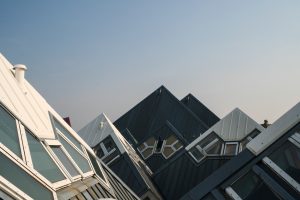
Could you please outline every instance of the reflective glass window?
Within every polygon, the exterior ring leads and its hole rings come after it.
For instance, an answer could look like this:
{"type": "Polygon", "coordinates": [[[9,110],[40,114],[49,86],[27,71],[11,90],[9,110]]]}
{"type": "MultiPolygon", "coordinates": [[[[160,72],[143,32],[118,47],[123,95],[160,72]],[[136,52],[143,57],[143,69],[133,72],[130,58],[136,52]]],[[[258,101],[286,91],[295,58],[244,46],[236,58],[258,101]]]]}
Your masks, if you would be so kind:
{"type": "Polygon", "coordinates": [[[82,149],[81,145],[77,139],[65,128],[56,120],[54,120],[54,125],[58,130],[59,128],[59,131],[73,143],[78,149],[82,151],[82,149]]]}
{"type": "Polygon", "coordinates": [[[101,178],[104,180],[105,180],[104,177],[104,176],[95,157],[87,151],[88,155],[95,170],[97,174],[101,178]]]}
{"type": "Polygon", "coordinates": [[[33,136],[27,131],[26,130],[26,134],[30,152],[33,165],[34,169],[35,169],[51,182],[55,182],[60,181],[66,179],[66,178],[55,163],[54,162],[48,153],[42,145],[38,139],[37,139],[33,136]]]}
{"type": "Polygon", "coordinates": [[[77,151],[65,140],[60,136],[58,134],[58,137],[61,143],[67,151],[78,166],[82,171],[84,173],[91,171],[91,169],[88,162],[86,158],[84,157],[77,151]]]}
{"type": "Polygon", "coordinates": [[[4,178],[22,191],[34,199],[39,199],[43,196],[43,200],[49,200],[53,199],[53,195],[52,192],[39,182],[17,165],[3,154],[1,152],[0,155],[0,176],[4,177],[4,178]]]}
{"type": "Polygon", "coordinates": [[[267,199],[280,199],[254,172],[251,171],[239,179],[231,186],[234,191],[243,199],[248,200],[267,199]]]}
{"type": "Polygon", "coordinates": [[[288,141],[286,141],[283,145],[269,156],[270,159],[278,166],[295,180],[299,183],[300,183],[300,150],[297,146],[292,143],[288,141]]]}
{"type": "Polygon", "coordinates": [[[66,155],[61,148],[62,147],[56,146],[51,146],[51,148],[54,153],[58,158],[62,164],[63,164],[65,168],[69,173],[72,177],[80,175],[80,174],[66,155]]]}
{"type": "Polygon", "coordinates": [[[0,106],[0,143],[2,143],[4,145],[14,153],[21,158],[22,158],[18,134],[16,125],[16,121],[5,109],[0,106]]]}

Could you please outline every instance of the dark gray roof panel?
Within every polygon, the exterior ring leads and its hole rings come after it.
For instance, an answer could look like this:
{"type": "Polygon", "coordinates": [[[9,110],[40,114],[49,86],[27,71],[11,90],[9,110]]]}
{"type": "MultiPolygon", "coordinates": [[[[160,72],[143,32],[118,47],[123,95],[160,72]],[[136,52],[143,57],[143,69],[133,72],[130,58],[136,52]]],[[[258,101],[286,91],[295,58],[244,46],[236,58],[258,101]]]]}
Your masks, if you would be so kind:
{"type": "Polygon", "coordinates": [[[181,102],[164,87],[162,86],[147,97],[120,118],[114,122],[114,125],[123,133],[127,128],[130,133],[135,139],[137,141],[137,145],[133,140],[132,137],[128,137],[129,133],[123,135],[129,140],[136,146],[145,140],[163,125],[168,120],[182,135],[188,142],[192,141],[202,133],[208,129],[209,127],[202,121],[191,111],[181,102]]]}
{"type": "Polygon", "coordinates": [[[209,127],[210,127],[220,120],[218,116],[216,115],[211,111],[203,104],[196,98],[191,94],[189,94],[180,101],[189,109],[201,120],[209,127]]]}

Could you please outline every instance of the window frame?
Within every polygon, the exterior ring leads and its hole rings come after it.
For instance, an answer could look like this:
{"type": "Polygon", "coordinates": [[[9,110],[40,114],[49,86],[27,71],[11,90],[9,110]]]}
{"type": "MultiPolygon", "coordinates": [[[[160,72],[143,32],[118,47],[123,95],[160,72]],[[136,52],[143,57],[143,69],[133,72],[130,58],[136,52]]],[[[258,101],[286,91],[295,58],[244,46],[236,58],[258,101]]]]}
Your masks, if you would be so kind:
{"type": "MultiPolygon", "coordinates": [[[[1,153],[14,163],[16,165],[19,167],[33,178],[39,183],[45,187],[51,192],[54,199],[57,199],[56,193],[52,187],[52,183],[49,181],[39,173],[31,168],[16,155],[9,149],[1,143],[0,144],[0,153],[1,153]],[[23,162],[20,162],[21,161],[23,162]]],[[[15,186],[4,178],[3,178],[8,184],[16,188],[18,188],[15,186]]],[[[20,191],[25,194],[29,197],[27,194],[18,189],[20,191]]],[[[1,176],[0,176],[1,179],[3,177],[1,176]]]]}
{"type": "MultiPolygon", "coordinates": [[[[299,183],[292,177],[282,169],[273,161],[267,156],[262,159],[263,163],[267,166],[273,171],[277,174],[286,182],[291,186],[297,191],[300,192],[300,183],[299,183]]],[[[296,132],[296,133],[289,137],[287,141],[291,143],[291,145],[295,145],[296,147],[300,149],[300,144],[297,142],[300,142],[300,134],[296,132]]]]}
{"type": "Polygon", "coordinates": [[[169,159],[173,155],[182,148],[183,148],[183,147],[182,143],[179,141],[177,137],[175,137],[176,139],[173,143],[168,145],[166,144],[167,140],[170,136],[169,137],[165,139],[163,145],[161,149],[161,153],[165,159],[169,159]],[[169,147],[173,150],[173,154],[172,152],[169,156],[165,156],[163,152],[164,152],[165,147],[169,147]],[[180,143],[181,145],[177,150],[174,146],[178,143],[180,143]]]}
{"type": "Polygon", "coordinates": [[[227,156],[236,156],[239,152],[239,148],[240,150],[239,146],[239,142],[226,142],[225,141],[223,150],[222,155],[227,156]],[[232,144],[236,145],[235,149],[235,153],[233,154],[229,154],[231,155],[227,154],[226,153],[227,145],[234,145],[232,144]]]}
{"type": "MultiPolygon", "coordinates": [[[[56,128],[57,132],[55,133],[60,135],[59,136],[63,138],[70,146],[74,148],[75,152],[76,151],[87,160],[89,167],[90,165],[91,171],[86,172],[84,173],[76,163],[68,152],[61,143],[61,146],[65,151],[66,154],[74,163],[80,170],[82,177],[85,178],[93,175],[93,171],[92,169],[91,162],[87,156],[86,155],[85,149],[81,143],[80,144],[82,148],[82,151],[77,149],[76,145],[73,144],[60,130],[56,128]]],[[[60,140],[58,139],[57,139],[58,141],[60,140]]]]}

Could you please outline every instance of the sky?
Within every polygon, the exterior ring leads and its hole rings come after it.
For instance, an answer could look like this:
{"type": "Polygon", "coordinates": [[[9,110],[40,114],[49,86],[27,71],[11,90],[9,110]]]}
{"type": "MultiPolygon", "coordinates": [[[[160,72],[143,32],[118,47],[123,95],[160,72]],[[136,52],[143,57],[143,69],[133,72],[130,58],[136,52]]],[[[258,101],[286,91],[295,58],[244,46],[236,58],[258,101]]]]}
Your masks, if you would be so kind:
{"type": "Polygon", "coordinates": [[[293,106],[300,101],[300,1],[279,1],[275,0],[245,1],[179,1],[175,0],[127,1],[110,1],[56,0],[46,1],[30,0],[24,1],[2,0],[0,8],[0,52],[13,64],[23,64],[27,66],[26,78],[45,98],[52,107],[63,116],[70,116],[74,129],[78,130],[104,111],[113,122],[118,118],[160,86],[165,85],[179,100],[190,92],[218,116],[223,117],[237,106],[260,124],[266,118],[272,123],[293,106]]]}

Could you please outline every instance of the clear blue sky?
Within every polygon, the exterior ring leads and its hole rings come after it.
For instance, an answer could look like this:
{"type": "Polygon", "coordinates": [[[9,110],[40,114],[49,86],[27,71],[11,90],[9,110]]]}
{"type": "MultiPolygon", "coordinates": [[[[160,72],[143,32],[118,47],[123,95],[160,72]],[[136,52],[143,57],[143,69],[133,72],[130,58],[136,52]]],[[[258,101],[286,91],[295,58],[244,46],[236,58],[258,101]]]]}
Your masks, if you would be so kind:
{"type": "Polygon", "coordinates": [[[180,99],[188,93],[192,93],[221,118],[237,106],[259,122],[266,118],[272,122],[300,100],[300,1],[174,1],[162,1],[158,0],[144,1],[52,1],[20,1],[2,0],[0,7],[0,52],[14,64],[21,63],[28,66],[27,78],[60,114],[71,117],[74,128],[78,129],[102,112],[106,113],[113,121],[161,85],[164,85],[180,99]]]}

